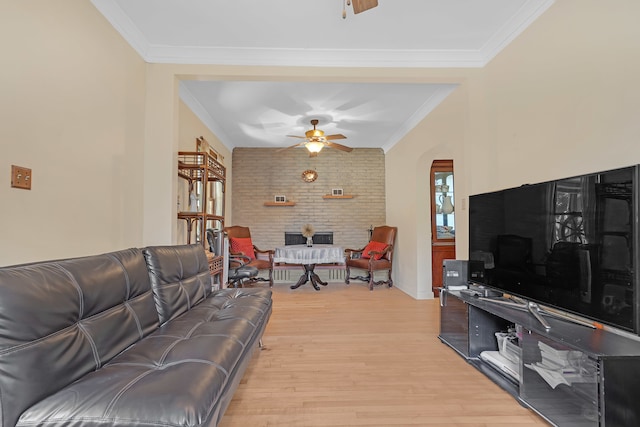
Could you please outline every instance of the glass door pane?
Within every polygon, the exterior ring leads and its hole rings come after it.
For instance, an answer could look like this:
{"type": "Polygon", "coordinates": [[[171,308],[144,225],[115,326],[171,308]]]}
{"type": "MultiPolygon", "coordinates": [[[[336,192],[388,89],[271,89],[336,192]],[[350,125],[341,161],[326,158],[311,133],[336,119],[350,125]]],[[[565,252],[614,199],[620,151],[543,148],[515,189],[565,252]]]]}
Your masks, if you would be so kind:
{"type": "Polygon", "coordinates": [[[453,171],[437,172],[434,172],[434,197],[436,234],[435,239],[455,239],[455,208],[453,203],[454,199],[454,186],[453,171]]]}

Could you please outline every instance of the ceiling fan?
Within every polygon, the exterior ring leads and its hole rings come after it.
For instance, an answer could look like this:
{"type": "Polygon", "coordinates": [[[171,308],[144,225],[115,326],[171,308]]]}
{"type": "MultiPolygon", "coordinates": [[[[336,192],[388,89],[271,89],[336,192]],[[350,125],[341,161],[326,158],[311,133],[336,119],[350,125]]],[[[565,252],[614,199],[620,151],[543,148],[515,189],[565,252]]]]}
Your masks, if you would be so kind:
{"type": "Polygon", "coordinates": [[[314,157],[325,147],[333,148],[347,152],[351,152],[353,149],[349,147],[331,141],[331,140],[346,139],[346,136],[341,134],[325,135],[324,131],[316,128],[319,122],[317,119],[313,119],[309,122],[313,125],[313,129],[306,131],[305,136],[287,135],[289,137],[300,138],[304,139],[304,141],[283,149],[295,148],[300,147],[306,147],[310,154],[310,157],[314,157]]]}

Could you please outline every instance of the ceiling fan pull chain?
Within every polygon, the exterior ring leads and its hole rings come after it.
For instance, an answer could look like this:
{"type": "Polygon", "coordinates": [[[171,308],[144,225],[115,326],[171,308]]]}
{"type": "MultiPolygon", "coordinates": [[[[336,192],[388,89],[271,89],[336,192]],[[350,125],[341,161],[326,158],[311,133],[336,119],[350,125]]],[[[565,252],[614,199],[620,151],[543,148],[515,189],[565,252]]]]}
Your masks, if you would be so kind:
{"type": "MultiPolygon", "coordinates": [[[[343,5],[342,18],[345,19],[346,19],[346,8],[345,1],[347,0],[343,0],[343,5]]],[[[348,0],[348,1],[350,5],[350,0],[348,0]]]]}

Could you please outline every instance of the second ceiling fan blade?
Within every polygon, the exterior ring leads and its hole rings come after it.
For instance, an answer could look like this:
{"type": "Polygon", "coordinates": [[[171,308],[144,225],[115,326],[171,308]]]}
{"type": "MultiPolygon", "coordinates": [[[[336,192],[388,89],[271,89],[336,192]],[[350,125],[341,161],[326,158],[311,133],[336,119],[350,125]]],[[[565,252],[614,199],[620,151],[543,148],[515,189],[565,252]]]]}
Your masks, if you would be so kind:
{"type": "Polygon", "coordinates": [[[340,139],[346,139],[347,137],[341,134],[332,134],[334,135],[329,135],[325,136],[325,139],[329,140],[340,139]]]}
{"type": "Polygon", "coordinates": [[[327,141],[326,145],[331,148],[333,148],[347,152],[351,152],[353,149],[350,147],[344,146],[344,145],[328,141],[327,141]]]}
{"type": "Polygon", "coordinates": [[[305,145],[306,143],[306,141],[302,142],[300,142],[300,143],[278,149],[277,152],[280,152],[288,149],[300,147],[305,145]]]}
{"type": "Polygon", "coordinates": [[[352,0],[354,12],[354,14],[357,14],[373,8],[377,6],[378,6],[378,0],[352,0]]]}

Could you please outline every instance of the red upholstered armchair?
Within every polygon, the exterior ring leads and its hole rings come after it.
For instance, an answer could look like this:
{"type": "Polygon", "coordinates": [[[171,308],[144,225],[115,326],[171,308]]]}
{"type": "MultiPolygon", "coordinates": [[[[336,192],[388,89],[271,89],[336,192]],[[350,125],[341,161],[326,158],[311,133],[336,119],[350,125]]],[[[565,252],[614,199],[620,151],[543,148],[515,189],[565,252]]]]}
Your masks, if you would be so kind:
{"type": "Polygon", "coordinates": [[[259,281],[268,281],[271,288],[273,285],[273,264],[274,250],[262,250],[253,245],[249,228],[242,226],[230,226],[223,229],[227,233],[229,240],[229,250],[232,255],[247,255],[251,260],[245,265],[257,268],[259,270],[268,270],[269,274],[269,278],[258,277],[254,277],[244,284],[259,281]]]}
{"type": "Polygon", "coordinates": [[[345,249],[345,260],[346,270],[345,283],[349,284],[351,279],[367,281],[371,291],[374,285],[386,284],[391,288],[393,284],[392,275],[393,250],[398,227],[384,226],[378,226],[373,229],[370,242],[363,249],[345,249]],[[374,272],[388,270],[388,280],[374,281],[374,272]],[[366,270],[369,275],[363,276],[350,277],[350,268],[366,270]]]}

